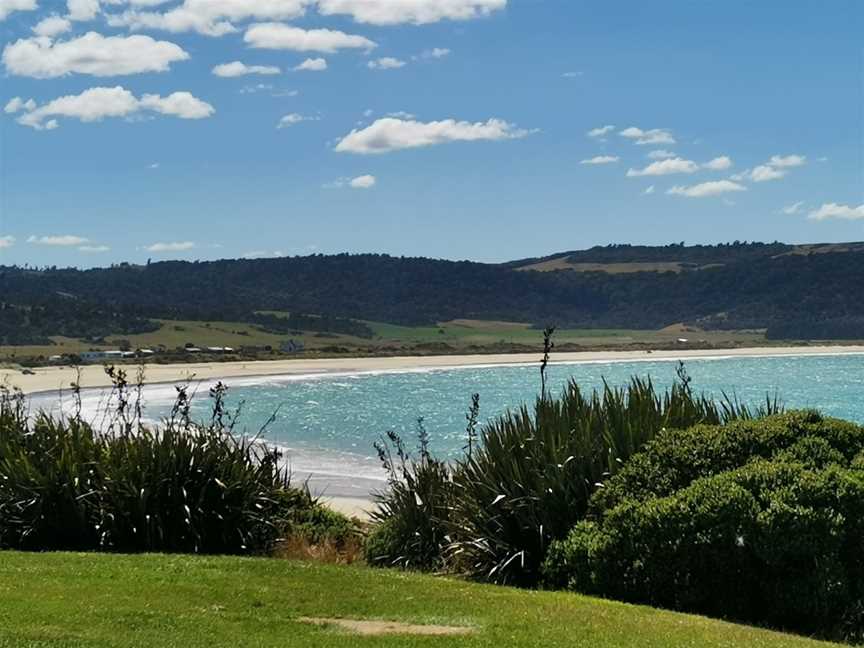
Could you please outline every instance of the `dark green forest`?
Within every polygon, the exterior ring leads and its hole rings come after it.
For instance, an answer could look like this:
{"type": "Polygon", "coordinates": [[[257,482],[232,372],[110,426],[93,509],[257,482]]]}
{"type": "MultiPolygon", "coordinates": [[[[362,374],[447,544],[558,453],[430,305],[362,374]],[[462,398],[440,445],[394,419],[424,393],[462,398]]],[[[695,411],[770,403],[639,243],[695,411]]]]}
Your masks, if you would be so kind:
{"type": "Polygon", "coordinates": [[[671,261],[695,266],[682,272],[641,272],[621,274],[567,270],[544,272],[516,270],[538,259],[501,264],[398,257],[376,254],[319,255],[273,259],[196,262],[174,261],[93,269],[0,267],[0,342],[17,344],[41,342],[49,335],[88,337],[153,330],[149,318],[250,322],[278,332],[300,329],[370,336],[371,331],[356,319],[419,326],[460,318],[529,322],[540,327],[548,323],[575,328],[622,328],[655,329],[681,322],[708,329],[767,329],[770,339],[864,339],[864,252],[859,245],[826,247],[773,244],[736,243],[718,246],[682,246],[649,247],[616,245],[563,254],[574,262],[613,263],[671,261]],[[287,312],[290,316],[264,315],[261,311],[287,312]]]}

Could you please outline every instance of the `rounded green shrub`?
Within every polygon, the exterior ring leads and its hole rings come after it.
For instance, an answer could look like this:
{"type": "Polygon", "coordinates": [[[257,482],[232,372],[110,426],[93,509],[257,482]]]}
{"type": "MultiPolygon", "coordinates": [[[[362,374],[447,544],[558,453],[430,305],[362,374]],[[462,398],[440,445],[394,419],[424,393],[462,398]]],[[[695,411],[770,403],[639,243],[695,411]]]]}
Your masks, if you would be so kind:
{"type": "Polygon", "coordinates": [[[852,466],[864,443],[864,432],[859,426],[806,413],[795,413],[753,422],[738,422],[720,427],[699,427],[659,435],[592,499],[592,519],[576,525],[566,539],[552,545],[543,566],[546,584],[628,601],[711,615],[817,634],[853,636],[864,628],[856,626],[864,593],[864,558],[860,549],[864,531],[864,473],[852,466]]]}

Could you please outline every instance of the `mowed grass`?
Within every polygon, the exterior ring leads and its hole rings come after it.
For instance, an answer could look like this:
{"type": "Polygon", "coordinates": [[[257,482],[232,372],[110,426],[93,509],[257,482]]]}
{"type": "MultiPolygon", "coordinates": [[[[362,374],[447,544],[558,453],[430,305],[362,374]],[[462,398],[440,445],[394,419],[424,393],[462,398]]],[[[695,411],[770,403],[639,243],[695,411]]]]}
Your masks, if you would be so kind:
{"type": "Polygon", "coordinates": [[[134,556],[109,555],[0,553],[0,644],[3,648],[212,647],[292,647],[487,646],[517,648],[532,646],[569,646],[589,648],[713,647],[784,648],[834,645],[704,618],[560,593],[533,592],[472,584],[460,581],[360,567],[337,567],[280,560],[150,555],[134,556]],[[422,637],[414,636],[356,636],[337,629],[301,624],[299,617],[337,618],[467,626],[476,630],[471,636],[422,637]]]}

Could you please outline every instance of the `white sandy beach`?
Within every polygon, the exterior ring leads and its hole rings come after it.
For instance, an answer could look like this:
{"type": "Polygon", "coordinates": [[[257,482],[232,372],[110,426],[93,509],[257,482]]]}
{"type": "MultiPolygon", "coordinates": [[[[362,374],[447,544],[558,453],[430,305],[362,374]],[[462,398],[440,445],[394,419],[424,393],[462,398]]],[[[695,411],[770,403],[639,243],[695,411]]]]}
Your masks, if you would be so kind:
{"type": "MultiPolygon", "coordinates": [[[[246,378],[257,376],[296,376],[335,373],[350,373],[400,371],[455,367],[540,364],[540,353],[532,354],[459,355],[433,356],[314,359],[197,363],[163,365],[150,363],[146,367],[146,380],[148,384],[161,383],[177,383],[190,380],[212,381],[218,379],[246,378]]],[[[569,353],[555,353],[552,360],[554,364],[650,360],[684,360],[698,358],[833,355],[864,354],[864,346],[800,346],[796,347],[761,347],[715,350],[609,351],[592,351],[569,353]]],[[[21,370],[0,369],[0,382],[19,388],[28,394],[57,391],[67,391],[77,375],[73,367],[34,368],[33,375],[26,375],[21,370]]],[[[90,365],[81,368],[81,388],[107,387],[110,383],[101,365],[90,365]]],[[[130,367],[130,374],[134,374],[134,367],[130,367]]]]}

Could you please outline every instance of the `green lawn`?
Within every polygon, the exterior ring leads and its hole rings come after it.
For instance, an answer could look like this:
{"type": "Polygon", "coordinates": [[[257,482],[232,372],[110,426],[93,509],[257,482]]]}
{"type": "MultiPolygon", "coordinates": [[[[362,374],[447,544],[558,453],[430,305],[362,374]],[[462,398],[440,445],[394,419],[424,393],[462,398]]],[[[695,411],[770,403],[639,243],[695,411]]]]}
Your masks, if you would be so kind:
{"type": "Polygon", "coordinates": [[[335,567],[270,559],[204,558],[181,556],[135,556],[0,553],[0,647],[226,647],[481,646],[516,648],[527,646],[579,646],[587,648],[714,647],[796,647],[832,645],[702,618],[560,593],[540,593],[464,583],[460,581],[357,567],[335,567]],[[336,629],[311,626],[297,621],[303,616],[379,620],[470,626],[477,630],[471,637],[358,637],[336,629]]]}

